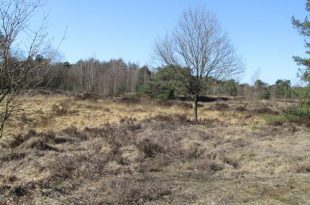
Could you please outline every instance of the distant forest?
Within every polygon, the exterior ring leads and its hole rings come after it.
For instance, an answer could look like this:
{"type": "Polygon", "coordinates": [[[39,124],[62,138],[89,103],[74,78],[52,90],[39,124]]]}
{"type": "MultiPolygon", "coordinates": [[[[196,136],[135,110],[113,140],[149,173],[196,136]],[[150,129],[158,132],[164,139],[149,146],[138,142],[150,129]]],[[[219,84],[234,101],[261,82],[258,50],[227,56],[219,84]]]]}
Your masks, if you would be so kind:
{"type": "MultiPolygon", "coordinates": [[[[140,95],[146,95],[154,98],[169,99],[173,99],[178,97],[187,95],[183,88],[174,77],[173,73],[173,69],[178,69],[170,66],[159,67],[153,70],[146,66],[142,66],[132,63],[126,63],[121,59],[102,62],[96,59],[91,59],[87,60],[81,60],[74,64],[66,62],[49,64],[51,63],[47,63],[40,69],[47,70],[39,73],[48,73],[40,83],[39,87],[43,88],[77,92],[84,92],[97,95],[102,97],[115,96],[131,93],[136,93],[140,95]]],[[[253,86],[245,83],[242,84],[233,79],[220,81],[219,80],[211,79],[206,89],[202,91],[202,95],[210,95],[239,97],[243,97],[247,99],[279,99],[288,100],[295,97],[294,93],[299,87],[292,87],[290,80],[278,79],[275,84],[271,85],[257,79],[253,86]]],[[[37,56],[34,61],[42,65],[44,60],[41,56],[37,56]]]]}

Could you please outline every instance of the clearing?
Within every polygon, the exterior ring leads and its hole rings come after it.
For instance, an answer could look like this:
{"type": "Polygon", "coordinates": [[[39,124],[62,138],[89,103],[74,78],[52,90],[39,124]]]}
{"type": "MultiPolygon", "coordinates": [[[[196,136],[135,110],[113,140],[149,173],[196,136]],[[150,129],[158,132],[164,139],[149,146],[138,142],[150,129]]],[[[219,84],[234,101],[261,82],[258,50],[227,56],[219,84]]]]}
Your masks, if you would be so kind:
{"type": "Polygon", "coordinates": [[[153,102],[146,99],[123,98],[112,100],[78,99],[74,96],[35,94],[31,96],[23,96],[19,100],[23,108],[7,123],[6,136],[0,142],[0,204],[310,204],[310,130],[305,126],[285,123],[275,126],[267,124],[262,116],[263,113],[276,114],[289,104],[276,102],[249,102],[238,100],[223,102],[202,103],[199,109],[200,122],[194,125],[190,119],[192,111],[190,103],[180,102],[153,102]]]}

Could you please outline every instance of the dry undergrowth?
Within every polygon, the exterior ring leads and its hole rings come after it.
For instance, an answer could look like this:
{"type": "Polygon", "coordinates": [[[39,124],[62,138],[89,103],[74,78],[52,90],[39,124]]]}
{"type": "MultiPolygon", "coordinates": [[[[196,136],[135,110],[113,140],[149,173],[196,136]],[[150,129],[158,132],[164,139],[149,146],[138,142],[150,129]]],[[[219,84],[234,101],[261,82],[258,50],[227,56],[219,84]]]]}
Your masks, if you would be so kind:
{"type": "Polygon", "coordinates": [[[11,127],[16,123],[25,124],[23,132],[28,128],[32,129],[12,137],[4,138],[0,143],[0,204],[310,204],[310,151],[309,128],[293,125],[271,126],[264,124],[256,113],[265,112],[278,112],[277,107],[254,107],[236,102],[230,103],[214,103],[200,108],[203,118],[198,124],[193,124],[189,118],[191,110],[183,105],[151,105],[141,102],[131,104],[101,101],[84,101],[62,96],[43,97],[33,96],[35,106],[24,112],[28,120],[24,121],[17,118],[10,122],[11,127]],[[44,124],[41,120],[43,116],[54,119],[44,124]],[[78,124],[82,119],[84,124],[78,124]]]}
{"type": "MultiPolygon", "coordinates": [[[[6,135],[16,135],[22,132],[26,132],[30,129],[38,131],[47,131],[52,130],[57,132],[69,127],[74,126],[81,130],[87,127],[97,128],[102,126],[107,123],[119,123],[121,119],[128,118],[133,118],[141,120],[160,115],[168,116],[173,115],[183,115],[187,118],[191,118],[192,114],[191,104],[183,102],[154,102],[147,100],[139,102],[123,101],[101,100],[84,100],[74,97],[69,97],[65,95],[36,95],[32,96],[23,96],[18,99],[20,106],[20,111],[9,120],[5,130],[6,135]]],[[[261,118],[255,115],[250,115],[245,112],[240,112],[238,105],[228,108],[222,109],[220,103],[205,105],[199,108],[199,117],[203,120],[217,120],[222,123],[233,124],[254,125],[264,122],[261,118]]]]}

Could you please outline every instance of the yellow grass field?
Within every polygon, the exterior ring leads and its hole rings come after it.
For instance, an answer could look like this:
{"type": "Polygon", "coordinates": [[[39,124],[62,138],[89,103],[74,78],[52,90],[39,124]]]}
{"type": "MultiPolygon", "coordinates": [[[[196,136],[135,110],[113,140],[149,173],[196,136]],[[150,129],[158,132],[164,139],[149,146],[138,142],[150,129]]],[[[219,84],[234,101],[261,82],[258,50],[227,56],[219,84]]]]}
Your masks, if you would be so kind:
{"type": "MultiPolygon", "coordinates": [[[[46,131],[51,130],[56,131],[60,131],[66,128],[73,126],[81,130],[87,127],[92,128],[100,127],[107,123],[119,123],[121,119],[128,118],[134,118],[138,120],[141,120],[153,117],[157,115],[164,115],[168,116],[173,115],[183,115],[190,119],[192,116],[192,110],[190,107],[190,103],[186,106],[177,105],[167,106],[159,105],[149,100],[141,103],[130,103],[114,102],[111,100],[77,100],[76,98],[63,95],[53,95],[49,96],[45,95],[37,95],[33,96],[23,96],[19,98],[16,103],[19,105],[20,111],[16,113],[13,116],[6,127],[5,133],[9,135],[14,134],[18,134],[22,132],[26,132],[30,129],[38,131],[46,131]]],[[[247,114],[234,111],[221,111],[210,109],[208,105],[205,105],[199,109],[199,118],[212,120],[214,119],[233,125],[242,123],[242,124],[251,126],[264,123],[264,120],[258,116],[250,116],[247,114]]]]}

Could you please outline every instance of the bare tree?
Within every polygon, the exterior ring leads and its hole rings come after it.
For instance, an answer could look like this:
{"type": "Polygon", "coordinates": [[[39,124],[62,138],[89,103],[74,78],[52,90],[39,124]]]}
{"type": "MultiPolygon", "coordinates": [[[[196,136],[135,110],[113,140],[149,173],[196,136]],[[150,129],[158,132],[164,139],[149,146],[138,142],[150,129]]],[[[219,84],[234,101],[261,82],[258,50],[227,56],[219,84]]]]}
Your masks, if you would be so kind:
{"type": "Polygon", "coordinates": [[[180,79],[184,84],[187,89],[189,94],[193,96],[194,118],[197,122],[197,111],[198,97],[202,90],[208,88],[208,83],[214,80],[221,80],[234,77],[242,72],[243,68],[241,62],[236,53],[227,36],[222,30],[220,25],[216,17],[203,8],[199,8],[195,9],[187,9],[182,15],[178,25],[175,30],[167,34],[165,38],[156,42],[155,43],[155,55],[163,64],[183,69],[175,69],[180,75],[180,79]]]}
{"type": "Polygon", "coordinates": [[[0,0],[0,39],[1,44],[0,48],[0,137],[2,136],[5,122],[16,108],[14,102],[20,90],[36,84],[41,79],[44,74],[39,72],[46,72],[46,69],[40,69],[42,65],[48,64],[50,56],[47,47],[45,47],[47,41],[46,22],[46,17],[36,31],[31,28],[30,23],[31,18],[41,6],[41,0],[0,0]]]}

